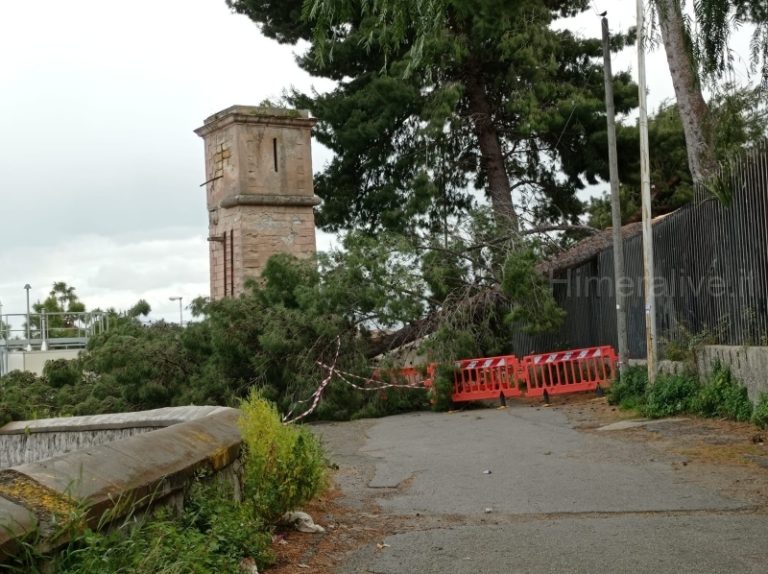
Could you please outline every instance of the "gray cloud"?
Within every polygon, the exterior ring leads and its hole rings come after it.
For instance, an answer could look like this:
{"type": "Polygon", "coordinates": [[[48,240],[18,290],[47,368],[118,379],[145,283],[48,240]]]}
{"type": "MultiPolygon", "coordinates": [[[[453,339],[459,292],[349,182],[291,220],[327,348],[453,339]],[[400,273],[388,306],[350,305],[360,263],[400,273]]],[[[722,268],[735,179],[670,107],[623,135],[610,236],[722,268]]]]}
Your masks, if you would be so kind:
{"type": "MultiPolygon", "coordinates": [[[[31,282],[35,299],[44,297],[53,281],[63,280],[75,286],[90,307],[126,307],[142,297],[150,301],[158,317],[176,318],[175,305],[166,298],[181,294],[186,300],[209,292],[204,191],[198,186],[204,180],[203,143],[192,132],[207,116],[233,104],[251,104],[279,96],[286,87],[329,89],[330,82],[311,79],[295,65],[293,49],[263,38],[249,19],[230,13],[223,0],[136,0],[125,4],[98,0],[42,0],[35,2],[0,2],[0,53],[10,56],[0,59],[0,186],[0,232],[3,238],[0,256],[0,298],[6,310],[23,310],[23,284],[31,282]]],[[[673,96],[662,51],[649,56],[649,81],[652,105],[673,96]]],[[[634,23],[634,0],[596,1],[598,10],[608,8],[613,27],[626,28],[634,23]]],[[[581,33],[599,36],[599,18],[588,12],[562,24],[581,33]]],[[[634,50],[627,50],[617,58],[615,69],[634,68],[634,50]]],[[[315,171],[329,159],[328,151],[314,145],[315,171]]],[[[329,237],[320,234],[319,245],[328,245],[329,237]]]]}

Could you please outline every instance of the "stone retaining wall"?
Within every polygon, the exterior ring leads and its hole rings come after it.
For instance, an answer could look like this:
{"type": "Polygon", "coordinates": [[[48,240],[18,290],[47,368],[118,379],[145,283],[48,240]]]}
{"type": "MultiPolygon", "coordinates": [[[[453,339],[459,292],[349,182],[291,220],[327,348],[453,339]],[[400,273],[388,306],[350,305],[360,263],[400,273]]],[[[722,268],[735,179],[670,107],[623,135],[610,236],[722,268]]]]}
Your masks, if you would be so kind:
{"type": "Polygon", "coordinates": [[[86,416],[54,418],[11,422],[0,428],[0,469],[20,464],[34,462],[60,454],[109,443],[136,435],[184,422],[201,419],[216,413],[233,410],[222,407],[206,406],[189,406],[164,408],[146,411],[86,416]]]}
{"type": "Polygon", "coordinates": [[[241,438],[237,424],[239,410],[216,407],[191,407],[96,417],[79,417],[12,423],[0,429],[0,442],[26,438],[30,451],[40,453],[46,448],[55,448],[55,442],[46,442],[45,438],[57,433],[83,433],[90,440],[105,440],[109,433],[143,428],[141,434],[0,470],[0,559],[17,551],[19,537],[36,532],[43,548],[57,547],[67,542],[67,538],[59,534],[53,539],[57,524],[75,508],[82,512],[90,525],[105,525],[122,517],[157,504],[177,503],[187,484],[201,471],[220,474],[233,481],[235,496],[240,497],[240,456],[241,438]]]}
{"type": "Polygon", "coordinates": [[[747,387],[749,398],[754,402],[758,401],[761,393],[768,393],[768,347],[746,346],[707,345],[697,351],[697,368],[700,376],[707,376],[711,374],[714,366],[717,362],[730,367],[732,374],[747,387]]]}
{"type": "MultiPolygon", "coordinates": [[[[711,375],[714,367],[718,362],[730,368],[732,375],[747,388],[749,398],[754,403],[758,401],[762,393],[768,394],[768,347],[759,346],[748,346],[704,345],[696,350],[696,372],[702,379],[711,375]]],[[[658,365],[659,372],[667,374],[680,374],[693,367],[687,363],[678,361],[661,360],[658,365]]],[[[630,365],[646,365],[646,360],[629,360],[630,365]]]]}

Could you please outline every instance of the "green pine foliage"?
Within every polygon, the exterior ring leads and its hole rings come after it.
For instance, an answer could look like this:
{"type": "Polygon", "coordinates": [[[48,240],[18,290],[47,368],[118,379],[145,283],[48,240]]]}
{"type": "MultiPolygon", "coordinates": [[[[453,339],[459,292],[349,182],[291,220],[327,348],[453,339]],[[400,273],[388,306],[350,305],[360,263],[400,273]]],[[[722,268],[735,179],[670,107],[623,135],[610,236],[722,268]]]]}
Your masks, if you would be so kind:
{"type": "MultiPolygon", "coordinates": [[[[328,366],[365,378],[371,377],[389,347],[385,339],[391,332],[414,325],[414,336],[429,334],[420,345],[426,361],[449,362],[467,356],[489,356],[510,353],[512,330],[521,329],[538,333],[556,327],[564,315],[535,267],[541,252],[539,244],[516,238],[514,250],[488,210],[479,210],[453,234],[441,240],[385,232],[376,237],[357,232],[346,235],[344,250],[321,255],[315,260],[301,260],[282,254],[269,259],[260,281],[251,283],[242,296],[214,301],[199,299],[191,304],[195,319],[184,328],[163,322],[144,324],[140,318],[149,311],[145,302],[139,302],[128,314],[110,316],[110,329],[92,338],[78,360],[50,362],[42,377],[14,372],[0,379],[0,422],[32,418],[106,413],[193,404],[237,405],[255,389],[285,412],[312,394],[328,373],[328,366]]],[[[335,377],[312,416],[332,420],[377,416],[429,407],[424,389],[357,390],[335,377]]]]}
{"type": "Polygon", "coordinates": [[[438,411],[448,411],[453,405],[452,398],[454,386],[454,369],[453,365],[440,365],[435,376],[432,399],[433,401],[433,410],[438,411]]]}
{"type": "Polygon", "coordinates": [[[551,287],[546,279],[536,271],[537,257],[533,250],[512,252],[507,256],[503,271],[504,275],[501,286],[503,290],[510,298],[512,304],[508,319],[511,323],[521,325],[525,331],[531,334],[537,334],[555,331],[562,323],[566,314],[556,303],[552,294],[551,287]]]}
{"type": "Polygon", "coordinates": [[[119,388],[113,386],[99,377],[88,374],[83,374],[78,361],[57,361],[47,368],[45,376],[37,376],[30,372],[14,371],[0,378],[0,425],[13,420],[23,420],[63,416],[73,416],[126,411],[131,410],[131,404],[125,400],[119,388]]]}
{"type": "MultiPolygon", "coordinates": [[[[298,64],[311,75],[338,81],[336,88],[324,94],[289,92],[286,104],[310,109],[320,121],[315,131],[316,138],[334,152],[334,158],[316,178],[315,190],[323,200],[317,222],[327,230],[345,229],[413,231],[445,229],[447,220],[465,215],[475,202],[471,187],[486,193],[498,215],[504,199],[511,200],[510,185],[521,198],[517,212],[537,221],[577,223],[583,207],[575,192],[600,178],[607,180],[606,148],[601,39],[583,38],[552,26],[556,19],[586,11],[589,4],[583,0],[528,0],[520,3],[495,0],[435,0],[364,2],[345,0],[288,0],[278,3],[255,0],[226,0],[233,9],[253,19],[267,36],[286,43],[308,42],[309,48],[298,64]]],[[[627,113],[636,105],[637,91],[628,73],[616,74],[615,99],[619,113],[627,113]]],[[[613,49],[619,49],[633,38],[627,34],[615,34],[613,49]]]]}

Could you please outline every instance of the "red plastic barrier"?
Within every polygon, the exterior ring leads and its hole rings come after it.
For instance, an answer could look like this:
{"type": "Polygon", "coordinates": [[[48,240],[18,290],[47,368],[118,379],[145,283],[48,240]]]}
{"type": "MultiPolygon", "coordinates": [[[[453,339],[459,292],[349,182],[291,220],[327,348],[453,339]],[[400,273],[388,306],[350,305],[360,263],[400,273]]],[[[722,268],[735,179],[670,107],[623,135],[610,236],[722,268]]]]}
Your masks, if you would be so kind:
{"type": "Polygon", "coordinates": [[[454,379],[454,390],[452,398],[454,402],[469,401],[489,399],[498,399],[501,393],[506,397],[521,396],[521,391],[518,384],[520,377],[520,361],[513,355],[462,360],[456,363],[456,369],[454,379]]]}
{"type": "Polygon", "coordinates": [[[550,394],[558,394],[582,391],[595,390],[599,384],[604,386],[610,384],[615,375],[617,358],[614,350],[609,346],[596,347],[525,356],[522,361],[522,369],[527,379],[527,396],[542,396],[545,390],[550,394]]]}
{"type": "MultiPolygon", "coordinates": [[[[600,385],[607,386],[615,378],[617,357],[614,350],[609,346],[587,348],[526,356],[521,361],[513,355],[468,359],[456,362],[452,400],[456,402],[499,399],[501,393],[505,398],[520,396],[542,396],[545,390],[550,394],[558,394],[594,390],[600,385]]],[[[392,383],[404,383],[429,389],[433,386],[437,368],[436,364],[430,363],[425,368],[407,367],[388,372],[388,376],[376,371],[373,378],[389,378],[392,383]]]]}
{"type": "Polygon", "coordinates": [[[429,364],[426,368],[426,373],[421,369],[414,367],[407,367],[399,369],[398,374],[399,378],[405,380],[407,384],[415,386],[421,385],[429,389],[433,384],[435,369],[435,364],[429,364]]]}
{"type": "Polygon", "coordinates": [[[436,364],[431,363],[426,366],[426,369],[414,367],[405,367],[383,373],[378,370],[374,371],[372,378],[380,381],[383,377],[389,379],[389,383],[400,385],[404,384],[414,386],[423,386],[428,389],[432,387],[436,370],[436,364]]]}

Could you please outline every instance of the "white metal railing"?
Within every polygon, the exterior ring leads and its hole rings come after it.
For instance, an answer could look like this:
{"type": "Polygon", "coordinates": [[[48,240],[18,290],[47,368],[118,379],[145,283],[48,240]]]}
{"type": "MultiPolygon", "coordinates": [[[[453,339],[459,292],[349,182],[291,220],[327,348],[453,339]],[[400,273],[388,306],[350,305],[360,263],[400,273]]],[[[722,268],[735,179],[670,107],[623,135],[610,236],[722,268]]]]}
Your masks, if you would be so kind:
{"type": "Polygon", "coordinates": [[[44,350],[56,348],[83,348],[90,337],[106,331],[108,327],[108,318],[106,313],[99,311],[91,312],[59,312],[49,313],[45,312],[24,314],[6,314],[0,315],[0,350],[44,350]]]}

